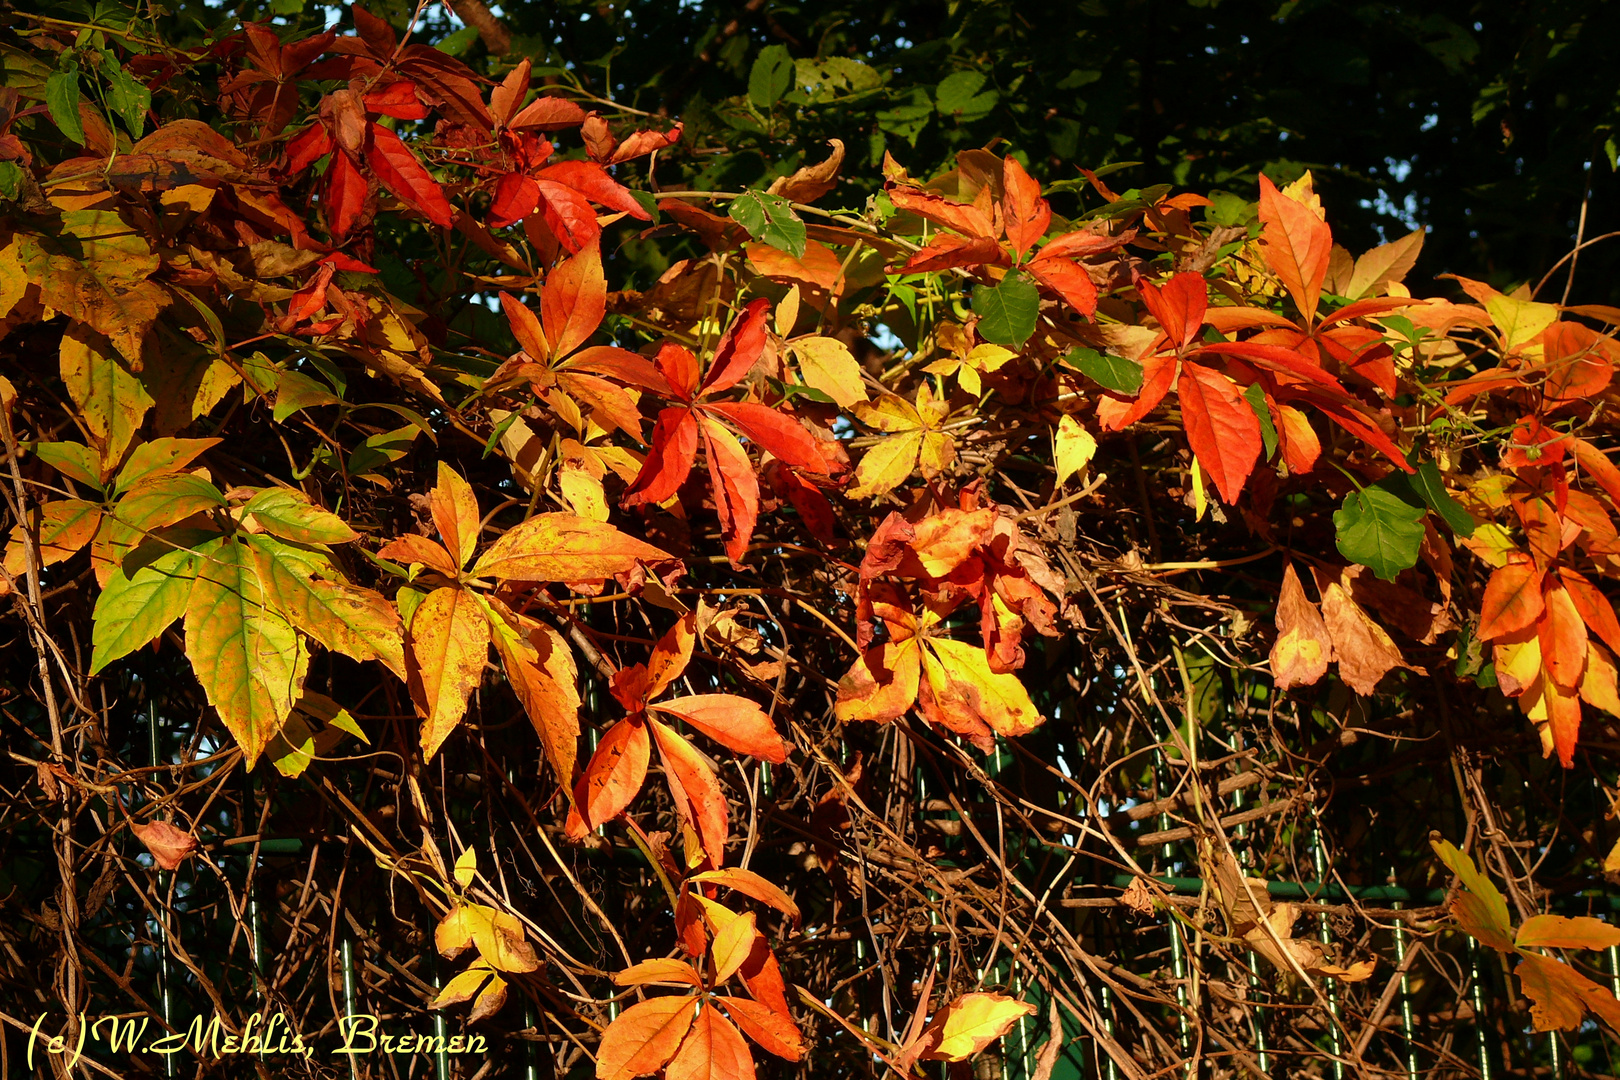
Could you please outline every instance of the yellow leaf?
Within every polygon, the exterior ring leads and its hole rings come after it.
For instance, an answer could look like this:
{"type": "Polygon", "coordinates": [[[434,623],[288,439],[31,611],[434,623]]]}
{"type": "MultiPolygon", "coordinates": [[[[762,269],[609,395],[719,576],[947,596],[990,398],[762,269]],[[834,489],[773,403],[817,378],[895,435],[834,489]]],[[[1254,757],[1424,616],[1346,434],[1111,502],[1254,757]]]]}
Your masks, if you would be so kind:
{"type": "Polygon", "coordinates": [[[409,629],[407,667],[411,694],[424,718],[421,735],[424,760],[430,760],[464,715],[470,694],[481,680],[490,644],[490,629],[482,609],[472,594],[458,587],[442,587],[427,595],[415,612],[409,629]]]}
{"type": "Polygon", "coordinates": [[[1060,420],[1054,440],[1054,453],[1057,471],[1057,483],[1060,487],[1087,466],[1096,453],[1097,443],[1094,437],[1079,424],[1072,415],[1066,414],[1060,420]]]}
{"type": "Polygon", "coordinates": [[[61,377],[100,455],[106,472],[110,472],[122,458],[153,403],[151,396],[125,363],[105,350],[105,339],[82,328],[71,328],[61,341],[59,356],[61,377]]]}
{"type": "Polygon", "coordinates": [[[271,536],[261,535],[246,538],[269,601],[303,632],[328,649],[360,661],[376,659],[402,678],[408,677],[404,653],[403,626],[393,606],[378,593],[346,583],[334,564],[324,553],[287,544],[271,536]]]}
{"type": "Polygon", "coordinates": [[[141,366],[143,336],[171,295],[156,283],[144,280],[159,268],[159,258],[133,228],[121,220],[115,212],[100,210],[69,210],[62,214],[63,239],[32,237],[24,241],[19,252],[31,280],[40,287],[41,302],[106,337],[137,372],[141,366]]]}
{"type": "Polygon", "coordinates": [[[778,337],[786,338],[790,335],[796,322],[801,302],[801,292],[799,284],[794,284],[776,306],[774,316],[774,330],[778,337]]]}
{"type": "Polygon", "coordinates": [[[469,1000],[477,993],[486,981],[494,976],[494,972],[487,966],[475,962],[473,966],[451,979],[441,990],[431,1003],[430,1008],[441,1008],[469,1000]]]}
{"type": "Polygon", "coordinates": [[[508,530],[480,557],[472,572],[475,577],[566,582],[600,580],[634,569],[637,563],[669,560],[668,554],[605,524],[568,514],[540,514],[508,530]]]}
{"type": "Polygon", "coordinates": [[[1023,684],[1015,674],[991,672],[985,650],[978,645],[942,638],[928,638],[924,652],[925,671],[936,703],[945,710],[966,710],[1002,736],[1026,735],[1045,722],[1033,704],[1023,684]]]}
{"type": "Polygon", "coordinates": [[[752,950],[757,934],[756,916],[749,911],[716,932],[711,948],[715,972],[713,981],[716,986],[723,984],[741,967],[752,950]]]}
{"type": "Polygon", "coordinates": [[[849,497],[864,499],[887,493],[905,481],[916,468],[924,436],[919,429],[885,436],[875,445],[866,450],[855,470],[855,482],[848,490],[849,497]]]}
{"type": "Polygon", "coordinates": [[[581,465],[566,461],[557,469],[557,480],[563,500],[577,516],[598,522],[606,522],[609,515],[609,508],[601,479],[593,476],[581,465]]]}
{"type": "Polygon", "coordinates": [[[654,984],[671,985],[687,985],[697,988],[702,988],[702,979],[692,965],[683,960],[670,958],[657,958],[639,962],[612,975],[613,982],[620,986],[633,986],[654,984]]]}
{"type": "Polygon", "coordinates": [[[843,409],[868,401],[859,364],[845,345],[835,338],[815,336],[796,339],[790,344],[798,361],[799,374],[805,384],[828,395],[843,409]]]}
{"type": "Polygon", "coordinates": [[[573,783],[580,729],[579,714],[578,672],[568,645],[554,629],[530,620],[521,620],[497,600],[490,605],[502,617],[492,621],[493,640],[511,686],[534,726],[560,783],[566,786],[573,783]]]}
{"type": "Polygon", "coordinates": [[[473,904],[464,904],[454,908],[435,929],[435,944],[441,955],[453,959],[470,945],[476,948],[482,960],[495,970],[509,972],[530,972],[539,968],[539,961],[525,937],[521,924],[516,917],[489,907],[473,904]]]}
{"type": "Polygon", "coordinates": [[[1442,861],[1457,876],[1465,891],[1458,895],[1452,906],[1453,913],[1464,930],[1487,946],[1504,952],[1511,951],[1514,946],[1511,923],[1504,897],[1486,875],[1480,872],[1470,857],[1445,840],[1431,834],[1431,846],[1442,861]]]}
{"type": "Polygon", "coordinates": [[[469,847],[457,859],[454,869],[454,877],[458,884],[464,888],[470,885],[477,873],[477,863],[476,850],[469,847]]]}
{"type": "Polygon", "coordinates": [[[1000,994],[980,992],[963,995],[936,1015],[919,1038],[930,1047],[919,1056],[926,1060],[964,1061],[1007,1033],[1016,1022],[1036,1011],[1033,1005],[1000,994]]]}

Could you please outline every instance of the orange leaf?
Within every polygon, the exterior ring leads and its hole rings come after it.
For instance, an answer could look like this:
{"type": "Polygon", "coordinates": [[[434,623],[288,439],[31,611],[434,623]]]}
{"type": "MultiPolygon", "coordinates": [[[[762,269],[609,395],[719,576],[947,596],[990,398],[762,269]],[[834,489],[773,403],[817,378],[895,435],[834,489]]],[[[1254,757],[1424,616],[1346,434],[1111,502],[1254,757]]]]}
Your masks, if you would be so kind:
{"type": "Polygon", "coordinates": [[[521,348],[535,361],[543,363],[550,359],[553,351],[539,320],[521,300],[502,290],[499,297],[510,327],[521,348]]]}
{"type": "Polygon", "coordinates": [[[1040,195],[1040,186],[1010,154],[1003,161],[1003,190],[1002,205],[1006,236],[1014,251],[1020,258],[1044,236],[1050,223],[1052,214],[1049,203],[1040,195]]]}
{"type": "Polygon", "coordinates": [[[615,973],[612,977],[615,984],[621,986],[635,986],[653,984],[664,984],[687,985],[701,989],[702,980],[697,971],[687,962],[679,959],[658,958],[646,960],[615,973]]]}
{"type": "Polygon", "coordinates": [[[1520,980],[1521,989],[1530,1000],[1533,1025],[1537,1031],[1574,1030],[1580,1027],[1588,1009],[1597,1014],[1615,1031],[1620,1032],[1620,1002],[1605,988],[1585,978],[1567,964],[1539,954],[1524,954],[1515,971],[1520,980]]]}
{"type": "Polygon", "coordinates": [[[1097,303],[1096,287],[1086,269],[1069,260],[1047,254],[1049,249],[1044,250],[1025,267],[1042,285],[1061,296],[1069,305],[1082,315],[1090,316],[1095,312],[1097,303]]]}
{"type": "Polygon", "coordinates": [[[1339,582],[1333,582],[1322,590],[1322,615],[1332,640],[1341,678],[1354,691],[1363,696],[1371,696],[1382,676],[1395,667],[1405,665],[1400,653],[1387,633],[1366,614],[1339,582]]]}
{"type": "Polygon", "coordinates": [[[635,797],[644,782],[650,758],[651,745],[645,725],[636,715],[615,723],[603,736],[575,789],[575,805],[569,816],[567,827],[568,835],[576,839],[583,837],[587,831],[616,817],[635,797]]]}
{"type": "Polygon", "coordinates": [[[728,807],[715,774],[686,739],[664,724],[650,718],[647,722],[658,745],[677,810],[683,820],[697,832],[705,852],[715,867],[723,863],[725,842],[728,832],[728,807]]]}
{"type": "Polygon", "coordinates": [[[1254,410],[1225,375],[1197,364],[1184,363],[1177,388],[1189,442],[1200,463],[1213,479],[1224,500],[1229,504],[1234,503],[1257,460],[1262,444],[1260,425],[1254,410]]]}
{"type": "Polygon", "coordinates": [[[728,327],[717,344],[701,389],[704,394],[719,393],[735,385],[748,373],[759,360],[766,342],[770,301],[761,296],[750,302],[741,314],[728,327]]]}
{"type": "Polygon", "coordinates": [[[719,1010],[707,1006],[693,1021],[690,1029],[676,1054],[669,1062],[665,1072],[666,1080],[754,1080],[755,1069],[751,1054],[741,1035],[719,1010]]]}
{"type": "Polygon", "coordinates": [[[481,680],[490,645],[490,629],[480,606],[471,594],[458,587],[445,587],[434,590],[421,602],[412,619],[407,642],[407,669],[411,694],[424,718],[421,735],[424,760],[430,760],[464,715],[471,692],[481,680]]]}
{"type": "Polygon", "coordinates": [[[1263,228],[1260,239],[1261,250],[1267,263],[1293,298],[1306,324],[1314,320],[1331,253],[1332,241],[1330,228],[1311,208],[1280,193],[1270,179],[1263,175],[1260,179],[1261,193],[1259,215],[1263,228]]]}
{"type": "Polygon", "coordinates": [[[1560,321],[1549,325],[1540,336],[1543,352],[1542,364],[1547,370],[1545,393],[1551,400],[1568,401],[1594,398],[1606,388],[1613,378],[1614,366],[1611,342],[1583,324],[1560,321]]]}
{"type": "Polygon", "coordinates": [[[1568,948],[1598,950],[1620,945],[1620,927],[1592,917],[1566,917],[1548,914],[1542,914],[1527,919],[1519,928],[1515,944],[1520,948],[1568,948]]]}
{"type": "Polygon", "coordinates": [[[721,528],[721,537],[732,568],[741,569],[757,522],[759,501],[758,478],[744,448],[733,434],[714,420],[704,416],[701,421],[701,433],[706,452],[714,501],[721,528]]]}
{"type": "Polygon", "coordinates": [[[791,1019],[772,1009],[755,1001],[727,996],[716,996],[714,1000],[722,1006],[747,1036],[771,1053],[792,1062],[801,1060],[804,1051],[802,1034],[791,1019]]]}
{"type": "Polygon", "coordinates": [[[1571,600],[1589,629],[1613,651],[1620,653],[1620,623],[1609,600],[1597,587],[1584,577],[1572,570],[1560,567],[1559,574],[1571,600]]]}
{"type": "Polygon", "coordinates": [[[718,986],[726,982],[740,969],[752,950],[757,933],[757,922],[753,912],[748,912],[727,923],[716,932],[711,946],[714,969],[713,984],[718,986]]]}
{"type": "Polygon", "coordinates": [[[157,821],[146,824],[131,823],[130,830],[151,853],[157,866],[164,870],[176,870],[187,856],[193,853],[197,845],[195,837],[166,822],[157,821]]]}
{"type": "Polygon", "coordinates": [[[452,579],[458,577],[458,566],[442,545],[428,538],[415,534],[406,534],[384,545],[378,552],[378,557],[393,561],[421,565],[452,579]]]}
{"type": "Polygon", "coordinates": [[[768,716],[752,701],[734,695],[714,694],[689,696],[658,703],[654,708],[677,716],[732,750],[776,764],[786,762],[788,746],[776,732],[768,716]]]}
{"type": "Polygon", "coordinates": [[[1171,349],[1179,351],[1194,343],[1203,324],[1208,305],[1207,288],[1202,275],[1190,271],[1175,274],[1162,288],[1143,281],[1137,285],[1139,295],[1169,340],[1171,349]]]}
{"type": "Polygon", "coordinates": [[[439,461],[436,484],[431,494],[432,515],[437,529],[458,568],[463,565],[472,557],[477,543],[480,519],[476,500],[470,484],[444,461],[439,461]]]}
{"type": "Polygon", "coordinates": [[[564,513],[539,514],[509,529],[486,551],[473,568],[472,575],[531,581],[577,582],[603,579],[633,570],[638,563],[669,560],[669,555],[608,525],[564,513]]]}
{"type": "Polygon", "coordinates": [[[549,273],[541,290],[541,317],[546,339],[551,345],[553,360],[568,356],[587,341],[600,324],[605,312],[606,288],[599,248],[591,246],[564,260],[549,273]]]}
{"type": "Polygon", "coordinates": [[[796,925],[800,919],[800,911],[795,902],[777,886],[753,871],[741,868],[725,868],[698,873],[691,876],[689,881],[724,885],[777,909],[788,915],[796,925]]]}
{"type": "Polygon", "coordinates": [[[560,635],[548,626],[536,625],[525,634],[495,627],[494,642],[509,682],[539,736],[560,783],[566,785],[573,780],[577,754],[580,698],[577,687],[578,675],[570,650],[560,635]]]}
{"type": "Polygon", "coordinates": [[[1569,446],[1580,468],[1590,475],[1608,495],[1612,503],[1620,507],[1620,470],[1609,459],[1607,453],[1586,440],[1571,436],[1569,446]]]}
{"type": "Polygon", "coordinates": [[[1586,626],[1569,593],[1556,578],[1549,578],[1543,592],[1544,612],[1537,624],[1545,671],[1563,689],[1577,689],[1586,663],[1588,647],[1586,626]]]}
{"type": "Polygon", "coordinates": [[[1494,571],[1487,585],[1481,604],[1480,621],[1476,634],[1482,640],[1492,640],[1531,626],[1540,618],[1545,606],[1542,590],[1542,572],[1521,553],[1514,553],[1507,564],[1494,571]]]}
{"type": "Polygon", "coordinates": [[[689,613],[676,621],[655,645],[646,667],[645,687],[638,697],[636,706],[626,705],[627,708],[633,708],[658,696],[674,682],[689,664],[696,638],[696,613],[689,613]]]}
{"type": "Polygon", "coordinates": [[[791,1017],[786,995],[786,986],[777,960],[763,936],[756,935],[752,951],[739,971],[745,985],[755,1000],[783,1017],[791,1017]]]}
{"type": "Polygon", "coordinates": [[[977,206],[950,201],[940,195],[914,188],[896,186],[889,189],[888,194],[894,206],[971,237],[995,238],[996,231],[986,213],[977,206]]]}
{"type": "Polygon", "coordinates": [[[1451,910],[1464,930],[1484,945],[1502,952],[1511,951],[1514,947],[1511,925],[1505,899],[1488,877],[1479,871],[1472,859],[1447,841],[1431,838],[1431,846],[1442,861],[1458,878],[1463,888],[1452,901],[1451,910]]]}
{"type": "Polygon", "coordinates": [[[669,1062],[693,1023],[698,999],[694,996],[680,997],[659,997],[630,1006],[604,1030],[598,1049],[596,1073],[598,1080],[623,1080],[653,1074],[669,1062]]]}
{"type": "Polygon", "coordinates": [[[1291,561],[1286,567],[1275,617],[1277,638],[1269,654],[1273,676],[1278,690],[1314,684],[1324,675],[1330,662],[1334,659],[1332,643],[1320,611],[1308,598],[1291,561]]]}

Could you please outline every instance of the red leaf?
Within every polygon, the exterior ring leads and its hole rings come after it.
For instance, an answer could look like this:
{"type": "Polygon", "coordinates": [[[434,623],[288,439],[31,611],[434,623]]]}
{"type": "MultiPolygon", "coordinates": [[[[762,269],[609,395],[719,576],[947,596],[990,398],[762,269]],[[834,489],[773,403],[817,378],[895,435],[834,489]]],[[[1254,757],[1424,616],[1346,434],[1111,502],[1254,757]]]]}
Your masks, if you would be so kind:
{"type": "Polygon", "coordinates": [[[725,694],[710,694],[684,697],[658,703],[655,709],[676,715],[731,750],[777,764],[785,763],[788,747],[775,730],[768,716],[753,702],[741,697],[725,694]]]}
{"type": "Polygon", "coordinates": [[[672,388],[654,365],[644,357],[620,348],[609,346],[592,346],[577,353],[569,359],[568,368],[572,371],[586,371],[616,379],[621,382],[664,396],[675,396],[672,388]]]}
{"type": "Polygon", "coordinates": [[[819,451],[815,440],[798,421],[771,407],[749,402],[705,402],[702,407],[707,412],[718,415],[729,421],[746,437],[787,464],[818,474],[827,474],[830,468],[819,451]]]}
{"type": "Polygon", "coordinates": [[[295,175],[307,169],[312,163],[331,152],[334,144],[330,134],[324,124],[317,122],[310,125],[289,141],[286,148],[289,174],[295,175]]]}
{"type": "Polygon", "coordinates": [[[1182,409],[1183,422],[1190,444],[1200,463],[1213,479],[1223,499],[1229,504],[1234,503],[1254,465],[1262,445],[1260,426],[1255,412],[1227,376],[1197,364],[1185,363],[1177,387],[1182,409]]]}
{"type": "Polygon", "coordinates": [[[666,775],[679,814],[697,833],[710,863],[716,867],[722,865],[728,828],[728,807],[715,774],[686,739],[664,724],[649,718],[648,722],[666,768],[666,775]]]}
{"type": "Polygon", "coordinates": [[[491,207],[485,223],[489,228],[502,228],[519,221],[534,211],[540,200],[540,187],[535,181],[523,173],[505,173],[497,182],[491,207]]]}
{"type": "Polygon", "coordinates": [[[520,128],[544,131],[558,130],[579,125],[585,120],[586,113],[579,105],[565,98],[553,96],[543,96],[537,98],[510,119],[507,126],[514,129],[520,128]]]}
{"type": "Polygon", "coordinates": [[[738,383],[757,362],[765,346],[767,329],[767,314],[771,302],[762,296],[750,302],[742,314],[731,323],[716,346],[701,392],[706,394],[722,392],[738,383]]]}
{"type": "Polygon", "coordinates": [[[325,204],[328,227],[333,237],[340,240],[345,238],[361,217],[368,200],[368,186],[364,177],[346,153],[336,153],[326,175],[325,204]]]}
{"type": "Polygon", "coordinates": [[[1548,397],[1557,401],[1569,401],[1595,397],[1607,387],[1613,378],[1614,367],[1612,342],[1584,325],[1562,321],[1551,324],[1539,337],[1544,351],[1542,365],[1548,370],[1545,390],[1548,397]]]}
{"type": "Polygon", "coordinates": [[[1606,453],[1584,439],[1571,437],[1569,445],[1579,467],[1590,475],[1603,489],[1616,506],[1620,506],[1620,470],[1609,459],[1606,453]]]}
{"type": "Polygon", "coordinates": [[[497,126],[506,126],[518,106],[526,95],[529,88],[532,64],[528,58],[524,58],[502,81],[491,93],[489,110],[492,119],[497,126]]]}
{"type": "Polygon", "coordinates": [[[688,476],[697,451],[698,423],[692,410],[687,408],[667,408],[661,411],[653,431],[651,448],[639,474],[623,497],[622,504],[627,508],[647,503],[658,504],[673,496],[688,476]]]}
{"type": "Polygon", "coordinates": [[[563,261],[549,273],[541,290],[541,316],[546,338],[552,345],[554,358],[566,357],[586,341],[596,330],[604,317],[607,291],[598,247],[592,246],[563,261]]]}
{"type": "Polygon", "coordinates": [[[759,494],[757,477],[744,449],[732,433],[710,418],[703,417],[702,429],[716,510],[720,521],[722,538],[729,560],[734,568],[741,568],[757,521],[759,494]]]}
{"type": "Polygon", "coordinates": [[[613,165],[671,146],[680,140],[684,126],[678,122],[672,129],[662,132],[648,130],[635,132],[620,143],[606,164],[613,165]]]}
{"type": "Polygon", "coordinates": [[[416,120],[426,118],[431,110],[418,97],[415,85],[408,80],[397,80],[380,89],[375,89],[365,95],[364,104],[367,111],[399,119],[416,120]]]}
{"type": "Polygon", "coordinates": [[[614,181],[602,166],[594,162],[568,159],[547,167],[537,174],[537,179],[564,185],[576,191],[586,198],[610,209],[622,212],[640,220],[650,220],[650,215],[626,188],[614,181]]]}
{"type": "Polygon", "coordinates": [[[1096,288],[1089,275],[1081,266],[1066,259],[1047,256],[1044,251],[1025,267],[1040,283],[1058,294],[1072,307],[1081,314],[1089,317],[1095,312],[1097,296],[1096,288]]]}
{"type": "Polygon", "coordinates": [[[891,187],[888,192],[891,202],[897,207],[968,236],[996,239],[996,231],[986,213],[975,206],[953,202],[939,195],[914,188],[891,187]]]}
{"type": "Polygon", "coordinates": [[[1081,230],[1055,237],[1041,248],[1039,258],[1055,258],[1076,259],[1116,249],[1135,238],[1136,230],[1128,230],[1116,236],[1081,230]]]}
{"type": "Polygon", "coordinates": [[[638,794],[644,782],[650,758],[651,745],[646,725],[636,715],[615,723],[603,736],[575,789],[575,804],[568,816],[567,831],[574,839],[582,838],[589,830],[615,818],[638,794]]]}
{"type": "Polygon", "coordinates": [[[454,215],[441,187],[429,174],[420,161],[395,133],[377,124],[370,124],[368,132],[367,159],[380,183],[407,205],[419,211],[433,223],[447,229],[453,225],[454,215]]]}
{"type": "Polygon", "coordinates": [[[1163,287],[1156,287],[1145,281],[1138,281],[1137,289],[1147,307],[1161,325],[1173,348],[1179,351],[1189,346],[1198,337],[1208,305],[1207,289],[1203,276],[1190,272],[1175,274],[1163,287]]]}
{"type": "Polygon", "coordinates": [[[1515,553],[1507,564],[1493,572],[1482,597],[1479,626],[1476,632],[1479,639],[1488,641],[1530,627],[1543,614],[1542,573],[1524,555],[1515,553]]]}
{"type": "Polygon", "coordinates": [[[356,31],[370,53],[378,59],[389,59],[397,46],[397,38],[391,26],[383,19],[371,14],[359,6],[355,6],[352,10],[356,31]]]}
{"type": "Polygon", "coordinates": [[[665,343],[660,347],[655,359],[657,368],[673,395],[684,401],[691,401],[697,392],[700,375],[697,359],[689,349],[674,343],[665,343]]]}
{"type": "Polygon", "coordinates": [[[1331,253],[1332,241],[1330,228],[1310,207],[1282,195],[1268,177],[1262,175],[1259,217],[1264,227],[1260,239],[1261,250],[1268,264],[1289,292],[1307,325],[1314,320],[1331,253]]]}
{"type": "Polygon", "coordinates": [[[600,233],[595,211],[581,194],[572,188],[549,180],[536,180],[540,200],[539,205],[546,223],[563,247],[572,254],[596,243],[600,233]]]}
{"type": "Polygon", "coordinates": [[[1003,187],[1002,208],[1007,239],[1016,254],[1021,257],[1044,236],[1051,219],[1050,205],[1040,194],[1040,185],[1025,170],[1015,158],[1010,155],[1003,159],[1003,187]]]}
{"type": "Polygon", "coordinates": [[[1522,419],[1516,426],[1512,434],[1510,448],[1502,457],[1503,464],[1511,469],[1534,465],[1547,466],[1561,461],[1569,448],[1570,436],[1546,427],[1538,415],[1522,419]]]}
{"type": "Polygon", "coordinates": [[[1000,243],[989,237],[964,238],[953,234],[938,234],[925,246],[913,254],[901,268],[901,273],[916,273],[937,271],[962,266],[999,265],[1007,262],[1006,253],[1000,243]]]}

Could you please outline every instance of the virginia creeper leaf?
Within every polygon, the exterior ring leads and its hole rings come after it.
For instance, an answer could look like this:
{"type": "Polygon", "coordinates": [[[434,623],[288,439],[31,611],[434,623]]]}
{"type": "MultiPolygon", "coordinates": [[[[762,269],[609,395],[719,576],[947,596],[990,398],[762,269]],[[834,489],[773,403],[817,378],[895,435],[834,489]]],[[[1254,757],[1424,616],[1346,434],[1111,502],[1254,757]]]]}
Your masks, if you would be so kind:
{"type": "Polygon", "coordinates": [[[167,549],[156,558],[135,568],[128,564],[115,571],[97,598],[94,613],[90,675],[94,675],[111,663],[155,639],[176,620],[185,615],[196,567],[196,555],[191,549],[167,549]]]}
{"type": "Polygon", "coordinates": [[[656,998],[633,1005],[620,1014],[603,1032],[597,1052],[596,1077],[600,1080],[623,1080],[652,1074],[662,1068],[674,1055],[693,1023],[698,999],[694,996],[677,997],[669,996],[656,998]]]}
{"type": "Polygon", "coordinates": [[[1065,361],[1104,388],[1125,396],[1134,396],[1140,391],[1143,383],[1143,369],[1141,364],[1123,357],[1083,347],[1078,347],[1068,352],[1065,361]]]}
{"type": "Polygon", "coordinates": [[[1350,494],[1341,509],[1333,514],[1338,551],[1346,558],[1369,568],[1381,579],[1392,582],[1401,571],[1416,565],[1425,532],[1422,522],[1424,509],[1413,506],[1381,487],[1372,486],[1350,494]]]}
{"type": "Polygon", "coordinates": [[[978,332],[986,341],[1016,350],[1021,348],[1035,331],[1039,311],[1040,295],[1035,285],[1023,273],[1012,273],[995,286],[981,284],[973,290],[973,309],[979,317],[978,332]]]}

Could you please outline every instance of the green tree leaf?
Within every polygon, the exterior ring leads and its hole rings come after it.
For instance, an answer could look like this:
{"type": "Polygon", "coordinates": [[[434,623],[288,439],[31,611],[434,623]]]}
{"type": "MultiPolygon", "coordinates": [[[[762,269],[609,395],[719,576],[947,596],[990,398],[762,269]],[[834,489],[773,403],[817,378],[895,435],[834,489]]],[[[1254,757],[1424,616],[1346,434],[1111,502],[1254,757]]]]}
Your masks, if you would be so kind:
{"type": "Polygon", "coordinates": [[[1425,531],[1422,522],[1425,509],[1410,504],[1382,487],[1374,486],[1350,494],[1341,509],[1333,514],[1339,552],[1350,560],[1372,569],[1380,579],[1392,581],[1401,571],[1416,565],[1425,531]]]}
{"type": "Polygon", "coordinates": [[[1134,396],[1139,392],[1143,381],[1143,370],[1140,364],[1123,357],[1102,353],[1090,348],[1081,347],[1070,350],[1064,361],[1104,388],[1126,396],[1134,396]]]}
{"type": "Polygon", "coordinates": [[[987,77],[980,71],[960,71],[948,76],[938,84],[935,94],[937,108],[941,116],[968,122],[984,118],[999,101],[999,93],[993,89],[981,93],[987,77]]]}
{"type": "Polygon", "coordinates": [[[66,70],[56,72],[47,77],[45,90],[46,104],[52,120],[63,134],[80,146],[87,144],[79,112],[80,97],[79,74],[76,65],[66,70]]]}
{"type": "Polygon", "coordinates": [[[1258,382],[1245,389],[1243,396],[1254,412],[1259,422],[1264,448],[1264,458],[1269,461],[1275,453],[1278,443],[1277,433],[1271,411],[1266,401],[1263,387],[1258,382]]]}
{"type": "Polygon", "coordinates": [[[1023,273],[1013,273],[996,286],[980,285],[974,289],[972,301],[973,310],[979,315],[978,332],[986,341],[1014,349],[1020,349],[1035,331],[1039,307],[1039,293],[1035,285],[1023,273]]]}
{"type": "Polygon", "coordinates": [[[1437,465],[1432,461],[1425,461],[1417,465],[1417,472],[1405,478],[1413,490],[1431,510],[1438,514],[1457,535],[1466,538],[1473,536],[1476,523],[1473,518],[1446,490],[1437,465]]]}
{"type": "Polygon", "coordinates": [[[121,67],[111,53],[102,51],[103,62],[101,70],[107,79],[107,104],[124,122],[126,127],[134,138],[139,139],[143,133],[144,125],[151,102],[151,91],[121,67]]]}
{"type": "Polygon", "coordinates": [[[732,201],[727,214],[744,227],[753,239],[761,241],[798,258],[805,253],[807,236],[804,223],[793,211],[787,200],[759,191],[748,191],[732,201]]]}
{"type": "Polygon", "coordinates": [[[269,603],[251,548],[234,538],[222,538],[203,547],[185,616],[185,651],[207,698],[244,753],[246,767],[251,769],[267,744],[278,731],[301,693],[310,654],[293,624],[269,603]]]}
{"type": "Polygon", "coordinates": [[[795,73],[795,65],[785,46],[777,44],[764,47],[751,68],[748,89],[749,99],[757,108],[768,111],[792,86],[795,73]]]}
{"type": "Polygon", "coordinates": [[[90,674],[96,674],[108,665],[155,639],[176,620],[185,615],[197,564],[196,552],[183,548],[159,548],[160,554],[147,563],[138,554],[126,560],[125,565],[114,571],[98,598],[94,610],[90,674]]]}

